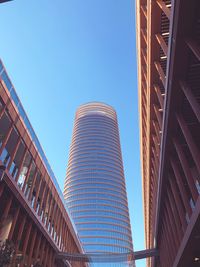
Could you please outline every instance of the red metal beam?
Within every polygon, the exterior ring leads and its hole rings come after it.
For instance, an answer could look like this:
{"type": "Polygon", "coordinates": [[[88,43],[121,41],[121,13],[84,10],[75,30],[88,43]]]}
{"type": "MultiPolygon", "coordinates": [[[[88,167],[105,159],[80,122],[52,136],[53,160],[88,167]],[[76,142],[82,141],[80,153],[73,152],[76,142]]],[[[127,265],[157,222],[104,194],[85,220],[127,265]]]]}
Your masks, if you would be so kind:
{"type": "Polygon", "coordinates": [[[157,40],[163,51],[165,55],[166,56],[167,56],[168,50],[168,48],[161,34],[157,34],[155,35],[157,40]]]}
{"type": "Polygon", "coordinates": [[[159,75],[164,87],[165,87],[166,79],[166,77],[162,68],[159,62],[155,61],[154,63],[157,71],[159,75]]]}
{"type": "Polygon", "coordinates": [[[188,101],[189,102],[192,109],[195,114],[198,121],[200,122],[200,107],[198,102],[192,92],[191,89],[188,84],[184,81],[180,81],[179,83],[181,88],[185,95],[188,101]]]}
{"type": "Polygon", "coordinates": [[[184,257],[187,257],[187,253],[184,253],[184,251],[188,243],[189,242],[192,235],[192,233],[194,230],[195,225],[198,221],[199,216],[200,212],[200,198],[199,196],[196,204],[195,209],[190,219],[190,222],[185,232],[185,234],[181,243],[177,254],[174,262],[173,267],[182,266],[183,266],[184,261],[184,257]]]}
{"type": "Polygon", "coordinates": [[[173,139],[174,146],[178,156],[179,160],[181,164],[181,166],[185,175],[186,180],[190,190],[192,196],[194,201],[196,201],[198,194],[197,189],[195,185],[195,181],[193,179],[192,173],[191,173],[189,165],[183,150],[181,146],[176,138],[173,139]]]}
{"type": "Polygon", "coordinates": [[[159,101],[161,108],[162,109],[163,109],[164,103],[164,99],[161,93],[160,89],[158,85],[154,85],[154,88],[159,101]]]}
{"type": "Polygon", "coordinates": [[[189,216],[191,213],[191,208],[189,204],[189,200],[187,196],[187,191],[186,193],[185,187],[183,183],[182,178],[178,169],[176,162],[172,159],[170,161],[174,174],[174,176],[176,180],[176,182],[178,186],[181,197],[184,204],[185,209],[189,216]]]}
{"type": "Polygon", "coordinates": [[[187,39],[189,40],[186,40],[186,43],[196,57],[200,62],[200,48],[198,44],[198,43],[191,39],[187,39]]]}
{"type": "Polygon", "coordinates": [[[168,18],[169,20],[170,18],[170,9],[166,6],[165,2],[161,0],[158,0],[156,1],[158,5],[168,18]]]}
{"type": "Polygon", "coordinates": [[[176,117],[180,127],[184,136],[190,151],[197,168],[200,174],[200,153],[197,146],[196,145],[190,132],[190,130],[185,121],[182,115],[180,114],[176,114],[176,117]]]}

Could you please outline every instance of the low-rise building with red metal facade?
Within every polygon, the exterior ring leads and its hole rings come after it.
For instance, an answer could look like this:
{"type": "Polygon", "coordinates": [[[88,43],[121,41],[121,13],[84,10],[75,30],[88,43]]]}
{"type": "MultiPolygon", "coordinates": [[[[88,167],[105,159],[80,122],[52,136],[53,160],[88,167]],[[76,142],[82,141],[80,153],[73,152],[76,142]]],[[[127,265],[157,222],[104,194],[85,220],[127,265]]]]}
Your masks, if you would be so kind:
{"type": "Polygon", "coordinates": [[[182,0],[137,0],[136,8],[137,18],[137,37],[138,71],[139,102],[140,122],[141,163],[142,167],[144,215],[145,219],[145,235],[147,248],[157,247],[159,251],[159,258],[147,260],[147,265],[154,267],[172,267],[200,266],[200,123],[200,4],[199,0],[186,1],[182,0]]]}
{"type": "MultiPolygon", "coordinates": [[[[0,164],[0,242],[8,240],[14,245],[15,253],[10,266],[32,266],[37,263],[44,267],[71,266],[65,262],[56,259],[56,255],[61,252],[78,253],[83,253],[82,248],[73,225],[66,210],[61,192],[54,177],[43,151],[35,134],[12,84],[8,77],[2,62],[0,62],[0,164]]],[[[73,262],[72,266],[77,266],[84,266],[84,264],[73,262]]]]}

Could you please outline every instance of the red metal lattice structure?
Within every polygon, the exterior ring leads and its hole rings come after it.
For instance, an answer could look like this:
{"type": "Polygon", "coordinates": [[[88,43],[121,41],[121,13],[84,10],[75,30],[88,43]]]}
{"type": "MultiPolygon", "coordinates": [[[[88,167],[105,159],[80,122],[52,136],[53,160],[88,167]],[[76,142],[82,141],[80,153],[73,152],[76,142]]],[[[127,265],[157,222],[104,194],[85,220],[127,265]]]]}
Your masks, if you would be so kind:
{"type": "Polygon", "coordinates": [[[200,1],[196,0],[186,1],[176,0],[137,0],[137,36],[138,58],[139,103],[140,109],[140,131],[143,189],[143,196],[145,224],[146,247],[149,248],[155,245],[158,249],[160,257],[156,259],[151,259],[147,261],[148,266],[176,267],[199,266],[200,262],[200,177],[200,83],[200,1]]]}
{"type": "MultiPolygon", "coordinates": [[[[5,70],[1,65],[0,75],[5,79],[0,81],[0,241],[10,240],[14,245],[15,253],[10,266],[16,266],[18,259],[21,259],[20,266],[30,266],[37,263],[45,267],[66,266],[66,262],[56,258],[56,255],[61,252],[76,253],[83,253],[80,243],[60,195],[39,151],[33,140],[29,130],[27,129],[25,120],[19,112],[19,106],[17,107],[15,103],[14,92],[14,87],[7,89],[8,82],[5,70]]],[[[73,262],[73,266],[85,266],[80,262],[73,262]]]]}

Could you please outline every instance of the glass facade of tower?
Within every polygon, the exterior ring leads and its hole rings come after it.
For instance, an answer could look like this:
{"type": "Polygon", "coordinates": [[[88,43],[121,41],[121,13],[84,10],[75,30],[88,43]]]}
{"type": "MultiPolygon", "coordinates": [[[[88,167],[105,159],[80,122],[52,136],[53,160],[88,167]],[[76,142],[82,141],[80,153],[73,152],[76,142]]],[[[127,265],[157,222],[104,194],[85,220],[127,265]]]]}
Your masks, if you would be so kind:
{"type": "Polygon", "coordinates": [[[118,128],[116,113],[113,108],[105,104],[95,102],[82,105],[77,111],[75,121],[65,184],[64,195],[66,202],[68,208],[76,225],[81,240],[86,253],[96,252],[103,253],[124,253],[133,251],[129,217],[125,183],[121,153],[118,128]]]}

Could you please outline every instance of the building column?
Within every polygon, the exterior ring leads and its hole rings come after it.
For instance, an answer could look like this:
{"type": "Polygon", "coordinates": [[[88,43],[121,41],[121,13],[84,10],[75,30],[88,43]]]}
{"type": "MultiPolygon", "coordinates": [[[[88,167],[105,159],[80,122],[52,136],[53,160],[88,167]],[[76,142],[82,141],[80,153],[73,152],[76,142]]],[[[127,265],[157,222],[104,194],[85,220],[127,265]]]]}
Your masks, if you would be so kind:
{"type": "Polygon", "coordinates": [[[37,233],[37,229],[35,227],[34,232],[32,238],[33,239],[29,242],[31,242],[30,249],[28,257],[28,266],[31,266],[31,263],[33,263],[33,258],[32,260],[34,245],[35,247],[37,233]]]}
{"type": "Polygon", "coordinates": [[[57,211],[55,216],[54,227],[54,232],[56,232],[56,238],[54,239],[56,243],[58,233],[58,229],[59,225],[58,227],[59,219],[60,208],[58,204],[57,208],[56,212],[57,211]]]}
{"type": "Polygon", "coordinates": [[[168,202],[167,200],[166,206],[168,210],[168,213],[170,213],[174,224],[177,232],[177,235],[179,244],[182,239],[183,233],[182,228],[180,227],[181,225],[177,212],[175,208],[175,203],[172,202],[172,199],[170,194],[168,193],[169,191],[167,193],[168,202]]]}
{"type": "MultiPolygon", "coordinates": [[[[35,200],[34,205],[34,209],[36,212],[38,198],[39,196],[40,191],[42,182],[43,180],[41,175],[38,188],[36,192],[35,200]]],[[[41,204],[41,198],[40,200],[40,206],[41,204]]]]}
{"type": "Polygon", "coordinates": [[[189,188],[190,188],[191,195],[194,201],[195,203],[198,196],[198,194],[197,189],[195,185],[195,181],[193,179],[188,162],[184,154],[183,150],[181,146],[178,142],[176,138],[174,138],[173,141],[174,146],[178,156],[179,160],[181,164],[181,166],[185,175],[186,180],[189,188]]]}
{"type": "Polygon", "coordinates": [[[44,259],[44,253],[45,249],[46,241],[44,238],[41,245],[40,256],[40,262],[41,266],[43,263],[42,263],[44,259]]]}
{"type": "Polygon", "coordinates": [[[166,236],[168,237],[170,242],[169,243],[170,249],[171,247],[172,261],[173,261],[176,254],[176,250],[173,235],[171,229],[169,225],[168,220],[164,214],[163,216],[163,226],[166,232],[166,236]]]}
{"type": "Polygon", "coordinates": [[[36,251],[34,256],[35,262],[35,263],[38,262],[38,256],[41,245],[42,237],[42,235],[39,231],[37,237],[36,242],[37,246],[36,251]]]}
{"type": "Polygon", "coordinates": [[[55,267],[55,252],[53,252],[52,261],[52,267],[55,267]]]}
{"type": "Polygon", "coordinates": [[[27,262],[27,254],[26,256],[27,250],[28,242],[30,242],[29,240],[32,227],[32,223],[30,221],[28,227],[26,234],[26,235],[22,249],[23,260],[22,261],[20,264],[20,267],[22,267],[24,264],[25,263],[27,262]]]}
{"type": "Polygon", "coordinates": [[[12,238],[16,224],[16,222],[17,222],[20,210],[20,206],[18,206],[15,212],[14,217],[13,219],[11,228],[9,234],[8,239],[11,240],[12,240],[12,238]]]}
{"type": "Polygon", "coordinates": [[[168,228],[166,224],[165,223],[165,222],[162,223],[163,227],[163,230],[167,241],[169,252],[168,251],[171,262],[173,261],[175,253],[174,246],[173,248],[171,244],[173,243],[172,238],[169,231],[168,232],[168,228]]]}
{"type": "Polygon", "coordinates": [[[0,120],[2,118],[3,114],[4,114],[7,107],[7,105],[5,103],[0,113],[0,120]]]}
{"type": "Polygon", "coordinates": [[[180,175],[177,165],[174,160],[170,160],[171,165],[173,170],[175,179],[176,179],[176,182],[178,186],[180,194],[181,194],[182,200],[184,204],[185,209],[188,214],[189,218],[190,217],[192,210],[191,212],[191,208],[189,204],[189,200],[187,194],[187,193],[184,186],[181,175],[180,175]]]}
{"type": "Polygon", "coordinates": [[[169,219],[165,222],[169,223],[170,229],[171,229],[171,233],[173,233],[174,244],[175,246],[175,252],[179,246],[179,231],[177,234],[177,228],[175,223],[174,220],[172,213],[169,209],[167,201],[165,201],[166,217],[169,219]]]}
{"type": "Polygon", "coordinates": [[[5,185],[5,184],[0,181],[0,199],[4,191],[5,185]]]}
{"type": "Polygon", "coordinates": [[[11,206],[12,205],[13,197],[12,195],[9,195],[9,199],[6,204],[5,209],[3,213],[3,218],[6,219],[7,219],[11,206]]]}
{"type": "Polygon", "coordinates": [[[52,267],[52,260],[53,252],[51,247],[50,246],[49,252],[49,256],[47,260],[47,267],[52,267]]]}
{"type": "Polygon", "coordinates": [[[164,251],[167,251],[166,243],[163,241],[164,237],[163,238],[163,234],[161,231],[161,237],[159,243],[160,244],[159,248],[159,252],[162,264],[163,267],[169,266],[169,258],[166,256],[168,256],[166,252],[165,254],[164,251]]]}
{"type": "Polygon", "coordinates": [[[169,262],[172,262],[173,260],[173,254],[172,253],[170,240],[167,234],[166,233],[166,232],[163,228],[163,239],[165,243],[166,241],[166,244],[167,250],[164,251],[168,251],[168,254],[169,262]]]}
{"type": "Polygon", "coordinates": [[[47,207],[50,195],[50,189],[48,185],[48,190],[47,193],[48,191],[47,196],[45,201],[44,214],[44,215],[42,219],[42,224],[43,222],[44,226],[46,225],[45,220],[45,218],[47,223],[47,217],[46,219],[47,215],[47,207]]]}
{"type": "Polygon", "coordinates": [[[45,175],[44,178],[44,190],[43,188],[40,204],[41,202],[39,210],[38,215],[41,216],[41,213],[44,202],[45,201],[44,196],[45,196],[48,189],[48,186],[46,181],[45,180],[45,175]]]}
{"type": "Polygon", "coordinates": [[[26,215],[22,214],[24,215],[21,223],[20,226],[18,234],[17,239],[15,250],[15,254],[13,258],[13,267],[15,267],[15,263],[17,254],[18,253],[21,240],[22,235],[26,221],[26,215]]]}
{"type": "Polygon", "coordinates": [[[14,123],[12,122],[11,121],[11,125],[9,129],[7,134],[6,135],[4,140],[0,148],[0,157],[2,153],[4,148],[5,148],[6,145],[8,141],[13,129],[14,129],[14,123]]]}
{"type": "Polygon", "coordinates": [[[48,231],[50,216],[51,218],[52,207],[52,203],[54,199],[53,197],[53,193],[52,188],[50,188],[51,194],[51,198],[49,200],[48,207],[47,218],[46,225],[45,225],[48,231]]]}
{"type": "Polygon", "coordinates": [[[44,267],[50,267],[47,265],[49,254],[49,252],[50,248],[48,242],[45,249],[44,262],[44,267]]]}
{"type": "Polygon", "coordinates": [[[171,190],[174,200],[175,203],[177,207],[177,212],[178,210],[179,217],[181,221],[183,232],[185,231],[186,225],[185,214],[180,198],[179,193],[177,192],[175,183],[171,177],[169,177],[169,181],[171,190]]]}

